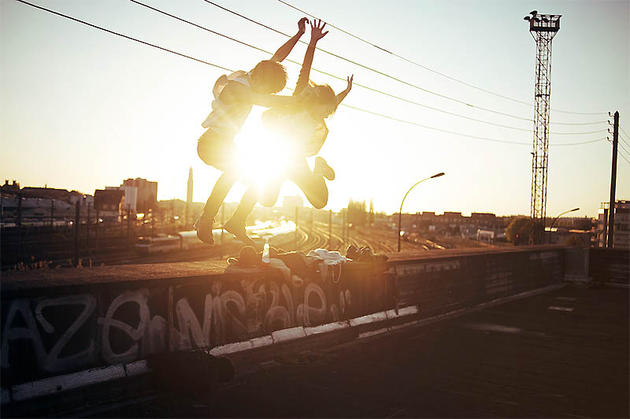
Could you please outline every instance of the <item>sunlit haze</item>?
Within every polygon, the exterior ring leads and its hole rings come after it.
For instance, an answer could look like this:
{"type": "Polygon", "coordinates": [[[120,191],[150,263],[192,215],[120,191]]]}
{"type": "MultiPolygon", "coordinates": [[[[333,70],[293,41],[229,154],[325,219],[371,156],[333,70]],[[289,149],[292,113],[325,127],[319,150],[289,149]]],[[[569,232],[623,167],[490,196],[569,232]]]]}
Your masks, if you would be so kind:
{"type": "MultiPolygon", "coordinates": [[[[354,74],[355,86],[344,103],[402,120],[499,142],[455,135],[389,119],[342,106],[326,121],[330,132],[321,154],[336,171],[336,179],[329,183],[329,209],[345,208],[349,199],[371,200],[377,211],[397,212],[402,196],[416,181],[442,171],[447,175],[421,184],[405,201],[405,212],[432,211],[493,212],[497,214],[529,214],[530,198],[532,132],[535,45],[523,17],[532,10],[562,15],[561,28],[553,42],[551,108],[590,115],[551,111],[547,215],[552,216],[570,208],[581,207],[577,215],[595,216],[601,202],[609,199],[611,156],[608,112],[619,111],[621,129],[630,134],[630,1],[371,1],[293,0],[292,4],[354,34],[448,76],[529,104],[515,103],[453,81],[370,46],[332,27],[317,46],[428,90],[477,106],[472,107],[420,90],[317,51],[312,67],[342,77],[354,74]],[[419,106],[361,88],[358,83],[426,106],[419,106]],[[518,119],[478,109],[482,107],[524,118],[518,119]],[[520,129],[502,128],[465,118],[477,119],[520,129]],[[426,108],[440,108],[463,118],[426,108]],[[591,126],[560,124],[594,122],[591,126]]],[[[124,39],[10,0],[0,2],[1,102],[0,179],[16,179],[23,186],[44,186],[77,190],[91,194],[107,185],[118,185],[126,178],[141,177],[158,182],[158,199],[185,198],[188,167],[194,167],[194,201],[205,201],[221,172],[204,164],[196,154],[197,139],[205,131],[200,125],[210,110],[214,81],[226,71],[124,39]]],[[[32,0],[36,4],[227,68],[248,70],[268,55],[126,1],[32,0]]],[[[264,49],[274,52],[286,38],[200,0],[181,1],[145,0],[147,4],[264,49]]],[[[247,178],[260,184],[283,168],[283,150],[259,122],[263,108],[255,108],[237,139],[248,167],[247,178]]],[[[250,1],[219,0],[221,5],[287,33],[295,34],[300,13],[274,0],[250,1]]],[[[630,136],[622,133],[617,182],[617,199],[630,199],[630,136]]],[[[312,71],[311,80],[328,84],[338,93],[346,82],[312,71]]],[[[291,95],[300,67],[285,61],[289,80],[282,94],[291,95]]],[[[227,201],[238,201],[247,186],[242,182],[229,193],[227,201]]],[[[299,43],[288,58],[301,63],[306,46],[299,43]]],[[[286,181],[282,195],[302,194],[298,188],[286,181]]]]}

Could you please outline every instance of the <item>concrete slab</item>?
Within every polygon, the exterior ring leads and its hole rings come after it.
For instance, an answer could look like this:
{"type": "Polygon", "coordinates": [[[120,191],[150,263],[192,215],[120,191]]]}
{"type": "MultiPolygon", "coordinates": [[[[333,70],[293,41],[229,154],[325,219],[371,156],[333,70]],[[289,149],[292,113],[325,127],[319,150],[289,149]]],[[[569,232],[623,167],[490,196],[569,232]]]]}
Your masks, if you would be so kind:
{"type": "Polygon", "coordinates": [[[3,291],[9,291],[13,290],[74,285],[87,285],[101,283],[111,283],[129,281],[138,281],[182,278],[222,274],[227,266],[226,262],[222,260],[207,260],[209,261],[145,264],[102,266],[90,268],[66,268],[34,270],[21,272],[2,272],[2,279],[3,291]]]}

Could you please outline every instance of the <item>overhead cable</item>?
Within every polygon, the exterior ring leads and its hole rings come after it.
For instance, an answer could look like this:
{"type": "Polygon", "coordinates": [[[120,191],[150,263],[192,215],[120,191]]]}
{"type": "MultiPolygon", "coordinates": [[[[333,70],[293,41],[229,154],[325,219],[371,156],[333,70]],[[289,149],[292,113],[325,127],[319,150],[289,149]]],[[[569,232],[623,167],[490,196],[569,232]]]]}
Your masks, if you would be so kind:
{"type": "MultiPolygon", "coordinates": [[[[416,66],[448,79],[488,94],[518,103],[532,106],[532,103],[507,96],[485,89],[440,72],[410,59],[404,57],[376,44],[328,22],[324,19],[321,20],[326,22],[329,26],[351,37],[371,46],[376,48],[381,51],[396,57],[416,66]]],[[[551,110],[556,112],[581,115],[599,115],[606,114],[606,112],[579,112],[556,109],[552,108],[551,110]]],[[[320,19],[315,16],[283,0],[277,0],[281,3],[312,18],[320,19]]]]}
{"type": "MultiPolygon", "coordinates": [[[[479,119],[452,112],[385,92],[360,83],[353,83],[354,85],[391,98],[431,110],[456,117],[503,128],[527,132],[532,132],[532,129],[521,128],[479,119]]],[[[131,2],[177,20],[188,24],[213,34],[270,55],[275,53],[261,48],[211,29],[207,27],[193,22],[136,0],[130,0],[131,2]]],[[[578,135],[591,134],[606,131],[604,129],[585,132],[551,132],[551,134],[562,135],[578,135]]],[[[312,70],[333,78],[340,80],[345,81],[345,78],[333,74],[313,67],[312,70]]],[[[203,0],[208,3],[235,14],[248,20],[254,21],[250,19],[208,0],[203,0]]],[[[533,121],[527,118],[523,118],[496,111],[493,112],[531,122],[533,121]]],[[[261,25],[289,37],[291,36],[281,32],[262,24],[261,25]]],[[[297,65],[302,65],[298,61],[287,59],[287,61],[297,65]]],[[[600,122],[606,122],[605,120],[600,122]]]]}
{"type": "MultiPolygon", "coordinates": [[[[478,109],[517,119],[533,122],[533,119],[505,113],[471,104],[467,102],[429,90],[418,85],[393,76],[383,71],[375,69],[371,67],[327,50],[318,47],[317,50],[365,69],[403,84],[427,93],[432,94],[445,99],[450,100],[468,107],[472,107],[478,109]]],[[[242,14],[209,0],[202,0],[207,3],[239,17],[264,28],[286,37],[292,37],[290,35],[254,19],[248,17],[242,14]]],[[[577,123],[573,122],[552,122],[552,125],[593,125],[607,122],[603,119],[602,121],[584,122],[577,123]]],[[[308,44],[306,41],[298,40],[303,44],[308,44]]],[[[487,122],[472,118],[483,123],[489,123],[487,122]]],[[[318,70],[313,68],[317,72],[318,70]]],[[[337,76],[331,76],[337,78],[337,76]]],[[[136,2],[135,0],[130,0],[136,2]]]]}
{"type": "MultiPolygon", "coordinates": [[[[489,137],[477,136],[426,125],[416,122],[402,119],[381,113],[373,111],[347,104],[342,103],[341,106],[387,119],[401,123],[437,131],[450,134],[491,142],[515,145],[521,145],[530,146],[531,142],[517,142],[498,139],[489,137]]],[[[550,144],[550,146],[572,146],[588,144],[602,141],[606,138],[599,138],[597,139],[572,143],[550,144]]]]}
{"type": "MultiPolygon", "coordinates": [[[[617,153],[619,157],[620,155],[624,160],[630,164],[630,160],[627,159],[624,154],[617,149],[617,153]]],[[[612,145],[613,142],[608,138],[605,139],[612,145]]],[[[619,143],[618,144],[619,146],[619,143]]]]}
{"type": "MultiPolygon", "coordinates": [[[[131,40],[160,50],[223,70],[233,72],[235,70],[201,59],[185,54],[145,41],[117,32],[108,29],[45,7],[34,4],[24,0],[15,0],[21,3],[82,24],[92,28],[131,40]]],[[[451,134],[469,138],[500,143],[516,145],[529,145],[529,143],[519,142],[514,142],[487,137],[476,136],[438,128],[411,121],[404,120],[387,115],[365,109],[342,103],[341,106],[388,119],[402,123],[451,134]]],[[[551,146],[569,146],[593,143],[603,139],[598,139],[576,143],[554,144],[551,146]]]]}
{"type": "Polygon", "coordinates": [[[234,71],[226,67],[222,66],[197,58],[154,44],[120,33],[105,28],[73,17],[29,2],[24,0],[15,0],[19,2],[30,6],[71,20],[91,27],[111,34],[115,35],[158,49],[208,65],[227,71],[234,71]]]}

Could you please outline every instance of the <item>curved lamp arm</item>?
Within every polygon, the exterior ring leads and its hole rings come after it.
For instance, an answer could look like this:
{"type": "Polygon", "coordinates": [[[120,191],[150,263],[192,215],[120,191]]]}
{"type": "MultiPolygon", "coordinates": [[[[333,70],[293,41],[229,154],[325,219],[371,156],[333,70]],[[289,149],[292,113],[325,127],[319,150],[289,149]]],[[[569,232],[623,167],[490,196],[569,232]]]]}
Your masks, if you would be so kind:
{"type": "Polygon", "coordinates": [[[398,230],[398,252],[400,252],[401,246],[400,236],[401,228],[401,224],[402,210],[404,202],[409,193],[418,185],[423,182],[427,180],[443,176],[445,174],[443,171],[432,176],[423,179],[417,182],[407,191],[402,200],[401,203],[399,211],[398,230]]]}

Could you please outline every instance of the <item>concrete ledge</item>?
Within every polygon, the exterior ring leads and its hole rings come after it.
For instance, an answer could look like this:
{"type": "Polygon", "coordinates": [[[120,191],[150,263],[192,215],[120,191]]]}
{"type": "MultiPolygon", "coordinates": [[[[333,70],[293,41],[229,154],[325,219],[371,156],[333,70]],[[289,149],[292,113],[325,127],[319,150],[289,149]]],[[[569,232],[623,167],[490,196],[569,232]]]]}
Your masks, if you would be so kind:
{"type": "Polygon", "coordinates": [[[248,340],[249,341],[244,341],[232,343],[220,346],[214,348],[209,351],[211,355],[217,356],[237,352],[246,350],[254,348],[252,342],[248,340]]]}
{"type": "Polygon", "coordinates": [[[398,318],[404,316],[411,315],[419,313],[420,310],[419,310],[418,306],[414,305],[413,306],[409,306],[403,307],[397,310],[393,309],[385,311],[386,317],[389,319],[393,319],[398,318]]]}
{"type": "Polygon", "coordinates": [[[351,327],[359,326],[360,325],[367,324],[375,322],[387,320],[386,312],[383,311],[352,319],[348,320],[351,327]]]}
{"type": "Polygon", "coordinates": [[[123,366],[128,377],[139,375],[146,373],[150,371],[146,360],[141,360],[132,362],[123,366]]]}
{"type": "Polygon", "coordinates": [[[323,333],[331,332],[337,330],[350,327],[349,321],[341,321],[339,322],[331,323],[313,327],[305,327],[304,329],[306,336],[310,336],[318,334],[323,333]]]}
{"type": "Polygon", "coordinates": [[[274,343],[277,343],[301,338],[306,337],[305,328],[301,326],[292,328],[274,331],[271,335],[274,343]]]}
{"type": "Polygon", "coordinates": [[[63,391],[97,383],[125,377],[125,371],[122,365],[109,366],[109,367],[85,370],[75,373],[47,378],[27,383],[13,386],[12,397],[13,401],[21,401],[41,396],[48,395],[63,391]]]}
{"type": "Polygon", "coordinates": [[[271,335],[266,335],[259,337],[250,339],[251,345],[252,343],[252,348],[258,348],[271,345],[274,343],[271,335]]]}

